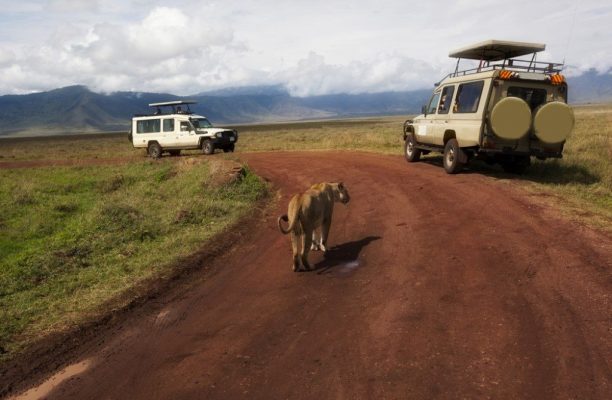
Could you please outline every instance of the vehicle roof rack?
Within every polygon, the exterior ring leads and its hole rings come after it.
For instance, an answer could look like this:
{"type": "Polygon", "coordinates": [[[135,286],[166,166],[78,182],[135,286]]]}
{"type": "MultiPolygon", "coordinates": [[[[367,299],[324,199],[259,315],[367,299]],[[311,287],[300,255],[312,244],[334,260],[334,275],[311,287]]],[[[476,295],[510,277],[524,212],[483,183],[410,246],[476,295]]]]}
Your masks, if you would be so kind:
{"type": "Polygon", "coordinates": [[[154,103],[150,103],[149,105],[150,107],[171,106],[183,105],[196,104],[197,102],[193,100],[179,100],[177,101],[173,101],[154,103]]]}
{"type": "Polygon", "coordinates": [[[472,74],[499,69],[504,69],[516,71],[550,74],[560,73],[563,68],[563,63],[558,63],[540,62],[536,61],[536,54],[546,49],[546,44],[497,40],[488,40],[457,49],[450,52],[448,57],[457,58],[455,71],[444,77],[436,86],[440,84],[444,79],[472,74]],[[479,67],[460,71],[459,64],[461,59],[479,60],[479,67]],[[514,58],[531,54],[531,60],[522,60],[514,58]]]}
{"type": "Polygon", "coordinates": [[[145,116],[167,115],[176,114],[183,114],[192,115],[193,113],[188,105],[192,104],[196,104],[197,102],[193,100],[175,100],[177,101],[172,101],[152,103],[149,104],[149,107],[156,109],[152,114],[139,114],[135,115],[136,117],[145,116]],[[169,110],[165,107],[169,107],[172,109],[169,110]],[[186,106],[184,108],[180,106],[186,106]],[[163,107],[166,110],[162,110],[163,107]]]}

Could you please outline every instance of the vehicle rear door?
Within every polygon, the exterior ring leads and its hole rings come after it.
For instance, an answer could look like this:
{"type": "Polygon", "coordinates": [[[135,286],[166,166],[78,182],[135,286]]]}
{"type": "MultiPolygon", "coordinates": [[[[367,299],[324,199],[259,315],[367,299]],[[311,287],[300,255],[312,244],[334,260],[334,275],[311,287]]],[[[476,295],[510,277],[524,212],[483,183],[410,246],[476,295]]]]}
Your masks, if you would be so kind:
{"type": "Polygon", "coordinates": [[[179,139],[174,118],[171,117],[167,118],[163,118],[162,123],[162,135],[166,144],[166,147],[175,147],[179,146],[179,139]]]}

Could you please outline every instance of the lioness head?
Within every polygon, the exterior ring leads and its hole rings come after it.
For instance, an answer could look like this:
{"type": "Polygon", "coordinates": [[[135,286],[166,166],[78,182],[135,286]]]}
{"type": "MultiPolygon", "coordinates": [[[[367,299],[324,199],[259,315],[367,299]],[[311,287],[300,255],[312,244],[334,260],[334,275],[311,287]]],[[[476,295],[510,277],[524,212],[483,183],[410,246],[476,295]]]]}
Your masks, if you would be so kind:
{"type": "Polygon", "coordinates": [[[346,188],[342,182],[338,183],[333,183],[331,184],[333,189],[334,196],[334,200],[346,204],[349,202],[350,198],[349,194],[346,188]]]}

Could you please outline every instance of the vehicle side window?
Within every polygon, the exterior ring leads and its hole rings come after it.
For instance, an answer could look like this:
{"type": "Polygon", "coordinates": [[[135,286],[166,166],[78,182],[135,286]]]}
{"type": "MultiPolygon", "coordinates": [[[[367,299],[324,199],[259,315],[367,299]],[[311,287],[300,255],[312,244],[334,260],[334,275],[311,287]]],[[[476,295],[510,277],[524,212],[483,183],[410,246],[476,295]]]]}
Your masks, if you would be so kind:
{"type": "Polygon", "coordinates": [[[150,120],[145,120],[137,121],[137,133],[159,133],[160,131],[160,119],[148,119],[150,120]]]}
{"type": "Polygon", "coordinates": [[[452,99],[454,92],[454,86],[447,86],[442,90],[440,103],[438,107],[438,113],[441,114],[447,114],[449,111],[451,107],[452,99]]]}
{"type": "Polygon", "coordinates": [[[532,111],[540,105],[545,103],[546,99],[547,93],[545,89],[541,89],[522,87],[509,87],[507,91],[507,97],[518,97],[524,100],[528,103],[532,111]]]}
{"type": "Polygon", "coordinates": [[[174,130],[174,119],[164,119],[163,122],[163,131],[166,132],[173,132],[174,130]]]}
{"type": "Polygon", "coordinates": [[[453,112],[458,113],[475,113],[478,109],[479,103],[484,85],[484,81],[479,81],[475,82],[472,82],[459,85],[455,103],[453,107],[453,112]]]}
{"type": "Polygon", "coordinates": [[[180,124],[180,130],[184,132],[190,130],[190,126],[188,122],[186,121],[181,121],[180,124]]]}
{"type": "Polygon", "coordinates": [[[429,104],[427,108],[427,114],[435,114],[436,112],[438,101],[440,97],[440,92],[436,93],[434,93],[430,100],[429,104]]]}

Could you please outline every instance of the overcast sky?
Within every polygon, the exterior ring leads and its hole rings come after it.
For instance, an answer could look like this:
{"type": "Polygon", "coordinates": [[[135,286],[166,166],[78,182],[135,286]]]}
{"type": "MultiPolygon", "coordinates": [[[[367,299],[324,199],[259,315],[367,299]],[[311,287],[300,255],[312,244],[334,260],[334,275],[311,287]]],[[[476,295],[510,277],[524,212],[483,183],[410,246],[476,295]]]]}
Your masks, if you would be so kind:
{"type": "Polygon", "coordinates": [[[570,76],[594,67],[602,73],[609,73],[612,63],[612,3],[608,0],[532,0],[492,1],[476,0],[436,1],[388,0],[368,1],[322,0],[294,1],[290,0],[160,1],[136,0],[0,0],[0,94],[22,94],[82,83],[100,93],[122,90],[172,93],[186,95],[227,87],[270,84],[283,84],[296,96],[346,92],[352,93],[429,88],[455,65],[447,56],[450,50],[488,39],[512,40],[545,43],[548,49],[538,59],[561,62],[565,58],[570,76]]]}

